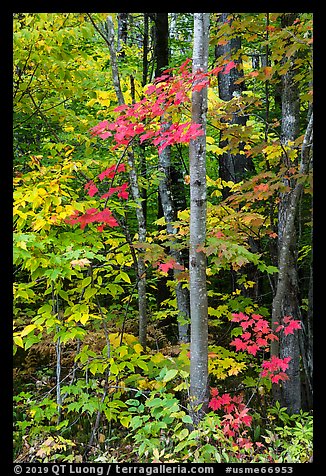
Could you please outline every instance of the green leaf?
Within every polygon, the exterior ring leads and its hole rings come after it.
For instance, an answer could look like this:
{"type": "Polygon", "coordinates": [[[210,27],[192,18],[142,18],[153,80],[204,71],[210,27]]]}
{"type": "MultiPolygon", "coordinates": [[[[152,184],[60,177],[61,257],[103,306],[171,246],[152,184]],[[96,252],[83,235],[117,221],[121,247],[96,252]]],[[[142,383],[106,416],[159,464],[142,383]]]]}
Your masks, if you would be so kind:
{"type": "Polygon", "coordinates": [[[164,406],[164,400],[161,400],[163,399],[157,397],[152,400],[147,400],[145,404],[146,406],[151,407],[160,406],[164,406]]]}
{"type": "Polygon", "coordinates": [[[163,382],[167,382],[171,380],[178,374],[178,370],[176,369],[171,369],[167,371],[163,379],[163,382]]]}
{"type": "Polygon", "coordinates": [[[130,284],[131,284],[131,282],[130,278],[127,273],[126,273],[122,271],[121,271],[119,275],[117,276],[119,277],[126,282],[130,284]]]}
{"type": "Polygon", "coordinates": [[[182,418],[182,421],[187,424],[192,424],[193,422],[192,418],[188,415],[184,415],[182,418]]]}

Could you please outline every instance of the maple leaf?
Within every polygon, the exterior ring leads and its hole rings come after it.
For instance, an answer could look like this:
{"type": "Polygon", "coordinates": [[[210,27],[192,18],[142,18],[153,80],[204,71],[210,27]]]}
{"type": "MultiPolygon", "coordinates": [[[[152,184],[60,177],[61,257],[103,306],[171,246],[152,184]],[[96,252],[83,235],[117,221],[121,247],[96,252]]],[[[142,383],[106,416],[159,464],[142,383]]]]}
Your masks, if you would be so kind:
{"type": "Polygon", "coordinates": [[[252,422],[252,416],[248,415],[248,408],[244,408],[239,414],[238,417],[241,421],[245,425],[250,427],[252,422]]]}
{"type": "Polygon", "coordinates": [[[241,312],[239,313],[232,313],[232,322],[240,322],[244,320],[248,320],[249,318],[248,316],[241,312]]]}
{"type": "Polygon", "coordinates": [[[170,269],[174,269],[183,270],[184,268],[173,259],[170,259],[170,260],[164,263],[160,263],[158,267],[160,270],[166,273],[170,269]]]}
{"type": "Polygon", "coordinates": [[[266,334],[270,332],[271,329],[270,328],[268,321],[267,321],[264,319],[259,319],[261,320],[257,321],[255,326],[254,331],[257,332],[259,331],[266,334]]]}
{"type": "Polygon", "coordinates": [[[88,190],[88,194],[91,198],[92,197],[98,192],[98,189],[92,180],[85,185],[84,189],[87,190],[88,190]]]}
{"type": "Polygon", "coordinates": [[[216,388],[211,388],[210,391],[211,395],[214,397],[218,396],[219,392],[220,391],[216,388]]]}
{"type": "Polygon", "coordinates": [[[240,326],[244,329],[242,330],[246,330],[246,329],[254,324],[254,320],[252,319],[247,320],[249,321],[244,321],[240,323],[240,326]]]}
{"type": "Polygon", "coordinates": [[[221,405],[219,397],[218,399],[214,397],[214,398],[211,399],[208,405],[213,410],[215,411],[221,408],[221,405]]]}
{"type": "Polygon", "coordinates": [[[251,338],[251,334],[250,332],[246,332],[242,334],[241,337],[244,341],[245,339],[245,341],[250,339],[251,338]]]}
{"type": "Polygon", "coordinates": [[[233,61],[232,61],[228,63],[224,69],[223,74],[227,74],[229,73],[231,69],[236,67],[236,63],[233,61]]]}
{"type": "Polygon", "coordinates": [[[280,380],[283,381],[287,380],[288,378],[288,377],[285,373],[281,372],[282,373],[272,375],[271,378],[271,382],[277,384],[280,380]]]}
{"type": "Polygon", "coordinates": [[[245,350],[247,348],[247,344],[243,342],[240,338],[237,338],[230,342],[230,346],[231,345],[235,346],[237,351],[241,350],[245,350]]]}
{"type": "Polygon", "coordinates": [[[205,79],[205,80],[198,82],[193,86],[192,90],[195,91],[200,91],[209,84],[209,80],[207,79],[205,79]]]}
{"type": "Polygon", "coordinates": [[[293,334],[296,329],[298,330],[301,329],[301,322],[298,320],[291,320],[288,326],[284,328],[284,334],[286,335],[293,334]]]}
{"type": "Polygon", "coordinates": [[[223,67],[219,66],[220,67],[216,67],[212,69],[210,73],[216,75],[223,70],[223,67]]]}
{"type": "Polygon", "coordinates": [[[259,347],[263,347],[268,345],[268,343],[266,339],[259,337],[258,337],[256,341],[256,342],[259,347]]]}
{"type": "Polygon", "coordinates": [[[221,405],[229,405],[231,403],[231,399],[230,394],[226,393],[219,397],[220,399],[221,405]]]}
{"type": "Polygon", "coordinates": [[[262,183],[258,185],[257,184],[254,188],[254,192],[256,193],[257,192],[264,192],[269,190],[269,185],[267,184],[262,183]]]}
{"type": "Polygon", "coordinates": [[[117,173],[124,172],[125,170],[125,165],[126,164],[122,163],[118,165],[119,166],[113,165],[105,170],[100,174],[99,173],[98,177],[101,181],[106,177],[110,179],[114,178],[115,174],[117,173]]]}
{"type": "Polygon", "coordinates": [[[253,343],[252,345],[248,345],[247,347],[247,351],[248,353],[253,355],[256,356],[258,349],[259,351],[259,346],[258,348],[257,344],[253,343]]]}
{"type": "Polygon", "coordinates": [[[99,212],[96,216],[96,221],[101,222],[103,222],[107,224],[111,227],[115,227],[119,225],[117,221],[112,215],[112,213],[110,209],[106,208],[101,212],[99,212]]]}

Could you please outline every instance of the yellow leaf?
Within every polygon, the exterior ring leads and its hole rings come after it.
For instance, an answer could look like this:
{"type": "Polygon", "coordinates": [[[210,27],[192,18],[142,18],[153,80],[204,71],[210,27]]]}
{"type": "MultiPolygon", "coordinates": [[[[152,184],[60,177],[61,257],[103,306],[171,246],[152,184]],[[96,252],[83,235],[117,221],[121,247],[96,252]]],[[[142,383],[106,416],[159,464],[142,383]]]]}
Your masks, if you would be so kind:
{"type": "Polygon", "coordinates": [[[119,275],[121,278],[122,279],[126,282],[130,284],[131,284],[130,278],[127,273],[126,273],[122,271],[121,271],[119,275]]]}
{"type": "Polygon", "coordinates": [[[13,337],[14,343],[16,345],[19,347],[24,348],[23,340],[22,340],[21,336],[17,336],[19,335],[13,337]]]}
{"type": "Polygon", "coordinates": [[[131,415],[127,415],[129,416],[124,416],[120,418],[120,421],[123,426],[127,428],[129,427],[131,419],[131,415]]]}
{"type": "Polygon", "coordinates": [[[23,241],[19,241],[18,243],[17,241],[17,247],[22,249],[27,250],[26,244],[27,243],[23,241]]]}
{"type": "Polygon", "coordinates": [[[152,356],[151,361],[154,363],[158,363],[164,360],[165,358],[165,357],[161,352],[157,352],[156,354],[152,356]]]}
{"type": "MultiPolygon", "coordinates": [[[[72,126],[66,126],[62,129],[66,132],[72,132],[74,131],[74,127],[72,126]]],[[[73,151],[71,150],[68,152],[70,153],[73,151]]],[[[65,155],[68,156],[66,155],[70,155],[66,153],[65,155]]]]}
{"type": "Polygon", "coordinates": [[[133,347],[136,353],[139,354],[142,352],[143,348],[141,344],[138,343],[133,346],[133,347]]]}
{"type": "Polygon", "coordinates": [[[34,324],[29,324],[31,325],[27,325],[23,330],[20,335],[22,336],[20,337],[23,337],[27,335],[33,331],[33,330],[37,328],[38,327],[34,324]]]}
{"type": "Polygon", "coordinates": [[[82,314],[80,318],[80,320],[81,324],[85,325],[89,319],[89,314],[82,314]]]}

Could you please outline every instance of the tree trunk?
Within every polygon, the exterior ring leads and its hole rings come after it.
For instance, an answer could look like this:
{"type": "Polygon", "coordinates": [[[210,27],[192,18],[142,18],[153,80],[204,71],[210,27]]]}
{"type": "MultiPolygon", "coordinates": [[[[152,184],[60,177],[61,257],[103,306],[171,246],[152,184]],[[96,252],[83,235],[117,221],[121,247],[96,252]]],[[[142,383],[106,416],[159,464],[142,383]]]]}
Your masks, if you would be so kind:
{"type": "MultiPolygon", "coordinates": [[[[231,38],[226,44],[215,46],[215,60],[223,59],[234,60],[238,66],[232,69],[227,73],[219,73],[218,77],[219,97],[225,101],[229,101],[233,99],[234,95],[241,95],[245,87],[243,82],[237,83],[243,76],[243,68],[241,56],[239,53],[241,49],[241,37],[231,38]]],[[[249,172],[255,170],[251,158],[239,153],[245,144],[239,143],[239,152],[235,153],[228,151],[220,156],[219,165],[219,175],[222,180],[237,182],[242,181],[249,172]]],[[[249,264],[240,272],[246,273],[249,280],[255,282],[255,287],[243,290],[248,297],[255,298],[259,297],[259,272],[255,265],[249,264]]],[[[245,126],[249,116],[233,113],[231,123],[236,125],[245,126]]],[[[236,271],[230,270],[231,275],[232,291],[236,289],[236,271]]],[[[224,23],[228,20],[230,13],[222,13],[218,19],[218,23],[224,23]]],[[[252,252],[257,252],[258,245],[252,237],[250,240],[250,248],[252,252]]],[[[220,140],[220,147],[224,147],[228,145],[228,140],[223,138],[223,131],[220,140]]],[[[222,192],[224,200],[229,194],[229,188],[224,188],[222,192]]]]}
{"type": "MultiPolygon", "coordinates": [[[[158,167],[160,172],[162,172],[162,177],[159,184],[159,193],[158,197],[159,203],[159,209],[165,218],[167,233],[171,235],[175,235],[177,231],[171,223],[177,219],[177,209],[172,190],[173,183],[173,178],[178,179],[178,174],[171,174],[171,149],[168,145],[159,155],[158,167]]],[[[168,36],[168,13],[156,13],[156,31],[155,44],[156,64],[155,77],[160,76],[169,63],[168,36]]],[[[177,305],[179,313],[178,320],[178,338],[179,342],[188,342],[188,329],[189,325],[183,323],[184,319],[190,318],[189,301],[189,291],[177,280],[181,270],[173,269],[173,276],[176,283],[176,291],[177,305]]],[[[178,264],[183,265],[182,254],[171,245],[170,254],[178,264]]],[[[171,123],[167,122],[163,126],[163,130],[168,128],[171,123]]],[[[164,116],[160,119],[164,123],[164,116]]]]}
{"type": "MultiPolygon", "coordinates": [[[[207,193],[206,186],[206,124],[207,102],[207,87],[199,91],[192,91],[192,122],[200,124],[205,134],[190,142],[189,152],[190,166],[190,238],[189,261],[190,287],[191,329],[190,360],[190,393],[192,416],[195,423],[199,421],[207,408],[208,400],[208,312],[206,278],[206,255],[197,249],[205,244],[206,232],[207,193]]],[[[193,72],[202,71],[207,72],[208,57],[209,13],[194,13],[194,22],[193,66],[193,72]]]]}
{"type": "MultiPolygon", "coordinates": [[[[137,262],[137,276],[138,298],[139,322],[139,337],[140,343],[144,346],[146,346],[147,323],[147,308],[146,285],[146,268],[141,252],[139,252],[137,262]]],[[[136,209],[136,213],[138,228],[138,236],[140,243],[146,243],[146,224],[142,206],[141,203],[141,195],[138,183],[138,179],[133,151],[129,149],[128,154],[129,178],[130,186],[133,198],[139,206],[136,209]]],[[[121,89],[115,50],[114,43],[114,29],[111,17],[107,17],[108,31],[108,44],[110,51],[111,63],[113,82],[119,105],[124,104],[124,98],[121,89]]]]}
{"type": "MultiPolygon", "coordinates": [[[[278,210],[278,266],[279,270],[276,291],[273,302],[272,315],[272,320],[274,328],[286,316],[301,320],[301,316],[298,299],[298,284],[296,264],[296,250],[297,244],[295,222],[296,214],[302,188],[287,179],[283,182],[292,188],[291,192],[281,193],[278,210]]],[[[288,408],[289,413],[298,413],[301,407],[300,351],[299,332],[286,336],[282,335],[278,344],[274,343],[272,347],[272,353],[282,358],[291,357],[287,374],[289,379],[284,381],[281,388],[275,388],[275,397],[281,400],[282,404],[288,408]]],[[[299,92],[297,83],[293,78],[295,74],[293,58],[283,60],[291,62],[290,68],[282,77],[282,110],[281,143],[286,145],[298,137],[300,129],[300,111],[299,92]]],[[[282,21],[282,27],[288,26],[296,19],[296,14],[284,14],[282,21]]],[[[282,160],[286,167],[292,166],[289,159],[285,153],[282,160]]]]}
{"type": "MultiPolygon", "coordinates": [[[[170,147],[166,147],[159,155],[159,170],[163,176],[160,181],[159,186],[159,192],[160,200],[166,224],[166,230],[169,235],[174,235],[177,233],[177,229],[172,224],[177,218],[176,208],[171,189],[171,176],[170,172],[171,166],[170,147]]],[[[188,289],[182,286],[178,279],[181,270],[173,269],[173,276],[176,283],[176,291],[177,305],[179,313],[178,320],[178,338],[179,342],[188,342],[188,324],[183,323],[184,318],[189,319],[190,315],[189,304],[189,293],[188,289]]],[[[182,253],[174,247],[172,243],[170,250],[171,255],[177,263],[183,265],[182,253]]],[[[172,241],[176,243],[176,237],[172,241]]],[[[165,125],[168,127],[169,123],[165,125]]]]}
{"type": "Polygon", "coordinates": [[[122,44],[127,44],[128,28],[128,13],[119,13],[118,16],[118,33],[117,50],[120,54],[120,56],[124,57],[126,52],[122,51],[121,52],[122,44]]]}
{"type": "Polygon", "coordinates": [[[168,13],[156,13],[155,18],[155,58],[156,64],[155,73],[155,77],[159,77],[162,73],[168,66],[168,13]]]}
{"type": "MultiPolygon", "coordinates": [[[[279,269],[276,292],[273,302],[272,311],[272,320],[274,329],[284,316],[290,315],[295,319],[301,319],[301,315],[298,300],[298,292],[296,262],[294,250],[295,224],[296,213],[300,198],[303,189],[303,185],[301,181],[297,181],[293,189],[289,192],[280,197],[279,213],[278,242],[279,249],[278,266],[279,269]]],[[[271,350],[274,355],[278,355],[282,358],[287,357],[291,357],[289,368],[287,372],[289,379],[283,383],[280,396],[283,405],[287,406],[289,413],[298,413],[301,407],[300,355],[300,332],[281,338],[279,345],[273,345],[271,350]]],[[[308,171],[310,160],[312,144],[313,128],[313,114],[311,114],[308,125],[306,130],[301,152],[300,175],[305,175],[308,171]]],[[[288,134],[293,126],[293,122],[287,119],[284,123],[288,125],[288,134]]],[[[303,361],[306,362],[306,356],[303,354],[303,361]]],[[[283,130],[283,137],[287,130],[283,130]]]]}
{"type": "MultiPolygon", "coordinates": [[[[241,40],[239,36],[231,39],[224,45],[219,45],[215,47],[215,57],[217,61],[220,58],[232,60],[237,64],[237,68],[233,68],[226,74],[220,72],[218,75],[219,97],[225,101],[230,101],[236,95],[241,95],[244,88],[244,83],[236,83],[243,75],[242,58],[232,58],[241,48],[241,40]]],[[[253,170],[252,160],[243,154],[228,151],[220,157],[219,168],[219,175],[223,180],[228,181],[238,182],[242,180],[248,172],[253,170]]],[[[248,117],[244,115],[233,114],[231,124],[246,125],[248,117]]],[[[222,23],[226,22],[230,13],[222,13],[217,21],[222,23]]],[[[224,147],[228,144],[227,140],[223,139],[223,133],[221,134],[220,146],[224,147]]],[[[228,191],[224,190],[224,198],[226,198],[228,191]]],[[[238,148],[241,150],[241,143],[238,148]]]]}

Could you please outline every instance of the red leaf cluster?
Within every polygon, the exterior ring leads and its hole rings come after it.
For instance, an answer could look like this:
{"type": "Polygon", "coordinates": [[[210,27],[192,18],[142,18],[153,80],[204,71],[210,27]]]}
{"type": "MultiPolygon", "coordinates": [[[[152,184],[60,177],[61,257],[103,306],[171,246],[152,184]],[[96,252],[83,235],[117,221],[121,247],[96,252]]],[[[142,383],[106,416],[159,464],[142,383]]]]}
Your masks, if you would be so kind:
{"type": "Polygon", "coordinates": [[[244,331],[241,335],[230,342],[230,345],[235,346],[237,351],[245,351],[254,356],[263,348],[268,348],[269,343],[273,340],[277,340],[278,338],[272,331],[267,320],[263,319],[262,315],[256,314],[252,314],[251,318],[243,313],[242,312],[233,314],[232,322],[238,322],[244,331]]]}
{"type": "MultiPolygon", "coordinates": [[[[218,389],[214,388],[211,391],[212,398],[209,403],[210,408],[215,411],[221,410],[224,414],[224,415],[221,421],[223,433],[227,437],[237,437],[240,433],[244,435],[243,426],[250,427],[252,422],[252,417],[248,415],[249,409],[243,402],[243,397],[240,395],[231,396],[228,392],[218,397],[218,389]]],[[[249,441],[243,441],[243,443],[247,443],[249,441]]]]}
{"type": "Polygon", "coordinates": [[[144,97],[136,103],[129,105],[124,104],[115,108],[115,112],[120,113],[115,122],[110,124],[106,119],[91,129],[91,135],[106,139],[112,136],[114,143],[113,147],[128,146],[132,140],[138,136],[141,143],[147,140],[151,140],[153,145],[158,146],[158,153],[162,152],[165,147],[179,143],[187,143],[203,134],[201,125],[188,122],[172,124],[166,131],[166,126],[156,119],[163,116],[171,108],[190,101],[190,91],[200,91],[209,85],[210,76],[220,73],[226,74],[237,65],[232,61],[223,66],[219,66],[206,73],[201,71],[191,72],[191,60],[187,59],[179,68],[175,68],[165,71],[162,76],[158,77],[152,85],[148,86],[144,93],[144,97]]]}
{"type": "Polygon", "coordinates": [[[81,215],[79,211],[75,211],[73,215],[65,220],[70,225],[80,224],[81,229],[85,228],[87,224],[96,222],[102,224],[99,228],[98,227],[99,231],[103,231],[104,226],[107,225],[111,227],[115,227],[119,225],[115,218],[112,216],[112,212],[107,207],[103,211],[99,211],[95,208],[91,208],[81,215]]]}
{"type": "Polygon", "coordinates": [[[101,181],[105,179],[104,178],[112,179],[115,177],[116,173],[125,172],[125,165],[126,164],[122,163],[118,165],[119,166],[113,165],[106,169],[98,175],[98,177],[101,181]]]}
{"type": "MultiPolygon", "coordinates": [[[[290,316],[285,316],[283,319],[284,324],[288,324],[286,325],[288,326],[280,325],[276,328],[276,332],[278,332],[283,329],[284,334],[286,335],[293,334],[294,332],[294,330],[298,330],[301,329],[301,322],[298,320],[292,319],[292,317],[290,316]]],[[[278,323],[276,322],[275,324],[277,325],[278,323]]]]}
{"type": "MultiPolygon", "coordinates": [[[[244,332],[238,337],[231,341],[230,345],[234,345],[237,351],[245,351],[255,356],[260,349],[268,350],[269,343],[273,340],[278,340],[278,336],[273,332],[269,325],[268,321],[258,314],[252,314],[251,318],[241,312],[233,314],[232,321],[240,324],[244,332]]],[[[261,374],[262,377],[268,377],[273,383],[277,383],[288,378],[285,372],[288,368],[288,363],[292,358],[288,357],[281,359],[273,355],[269,361],[264,361],[262,365],[263,370],[261,374]]],[[[274,331],[278,333],[283,330],[284,335],[293,334],[295,330],[301,329],[301,322],[292,318],[291,316],[286,316],[282,319],[284,324],[278,326],[274,331]]]]}
{"type": "Polygon", "coordinates": [[[115,187],[111,187],[108,192],[107,192],[101,196],[101,199],[104,199],[109,197],[115,193],[117,192],[117,195],[119,198],[128,199],[129,193],[129,192],[125,190],[128,188],[128,183],[125,183],[120,186],[115,187]]]}
{"type": "Polygon", "coordinates": [[[282,359],[272,355],[271,360],[262,362],[262,368],[264,369],[261,373],[261,377],[268,377],[274,383],[279,383],[279,381],[283,381],[288,379],[288,375],[284,372],[288,369],[288,364],[292,357],[286,357],[282,359]]]}
{"type": "Polygon", "coordinates": [[[184,268],[183,266],[179,264],[172,258],[171,259],[165,262],[166,263],[161,263],[158,265],[158,269],[166,273],[170,269],[174,269],[183,270],[184,268]]]}

